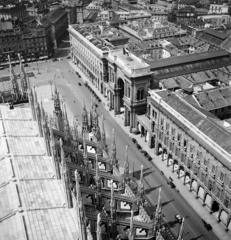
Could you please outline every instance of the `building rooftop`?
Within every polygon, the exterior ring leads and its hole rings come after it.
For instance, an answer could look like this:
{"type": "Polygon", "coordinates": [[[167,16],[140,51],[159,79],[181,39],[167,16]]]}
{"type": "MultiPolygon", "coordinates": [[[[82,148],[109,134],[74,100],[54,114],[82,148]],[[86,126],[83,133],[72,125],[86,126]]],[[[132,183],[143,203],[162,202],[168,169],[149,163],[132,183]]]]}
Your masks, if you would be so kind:
{"type": "Polygon", "coordinates": [[[218,50],[214,51],[201,53],[199,53],[183,56],[176,56],[171,58],[163,59],[162,59],[158,61],[154,61],[153,63],[149,63],[151,64],[151,68],[154,69],[162,68],[166,66],[171,66],[185,64],[189,62],[191,63],[204,60],[213,59],[225,56],[229,56],[229,54],[224,50],[218,50]]]}
{"type": "Polygon", "coordinates": [[[77,31],[84,37],[94,45],[98,48],[103,51],[107,51],[111,48],[114,47],[106,41],[105,42],[104,38],[113,38],[114,33],[115,35],[116,30],[112,28],[105,22],[98,22],[96,23],[89,23],[81,25],[81,26],[78,24],[71,25],[74,29],[75,30],[77,31]]]}
{"type": "Polygon", "coordinates": [[[148,74],[150,74],[150,70],[149,65],[136,56],[125,49],[116,49],[118,50],[111,51],[109,54],[108,58],[109,58],[111,62],[114,62],[124,70],[126,74],[133,76],[140,76],[148,74]]]}
{"type": "Polygon", "coordinates": [[[190,35],[188,36],[178,37],[172,38],[167,41],[169,41],[174,45],[179,48],[183,48],[186,51],[188,51],[188,54],[195,53],[207,52],[209,51],[218,50],[218,48],[204,41],[190,35]]]}
{"type": "Polygon", "coordinates": [[[0,105],[0,145],[1,143],[0,155],[0,239],[19,240],[35,239],[38,240],[64,239],[73,240],[77,238],[79,234],[77,227],[77,218],[73,209],[68,209],[61,181],[56,179],[53,162],[51,157],[47,156],[44,138],[39,137],[38,127],[37,123],[32,120],[32,113],[30,108],[26,106],[16,106],[13,110],[9,110],[9,107],[5,105],[0,105]]]}
{"type": "Polygon", "coordinates": [[[208,28],[198,34],[198,36],[199,38],[204,40],[212,44],[219,45],[228,37],[228,32],[223,31],[219,31],[212,29],[208,28]]]}
{"type": "MultiPolygon", "coordinates": [[[[231,134],[222,127],[216,123],[213,119],[204,114],[204,113],[188,103],[181,97],[176,93],[170,92],[166,90],[157,91],[153,92],[161,97],[161,99],[188,121],[205,135],[217,144],[227,152],[231,155],[231,134]]],[[[191,129],[184,125],[183,120],[179,122],[179,117],[176,116],[169,110],[167,114],[171,118],[180,123],[185,131],[190,135],[193,134],[192,129],[191,129]]],[[[223,164],[229,168],[231,167],[231,161],[224,161],[223,164]]],[[[198,138],[198,141],[202,140],[198,138]]],[[[203,143],[206,144],[206,141],[203,143]]]]}
{"type": "Polygon", "coordinates": [[[229,106],[231,106],[231,87],[226,87],[224,88],[219,88],[207,90],[205,90],[199,93],[193,95],[196,97],[196,98],[200,106],[208,111],[209,111],[222,108],[229,106]]]}
{"type": "Polygon", "coordinates": [[[163,38],[172,37],[178,35],[183,35],[187,32],[183,30],[176,27],[174,24],[167,22],[164,24],[161,23],[154,18],[149,18],[147,19],[138,19],[131,21],[130,21],[126,24],[121,25],[120,28],[121,29],[131,35],[141,40],[146,40],[163,38]]]}
{"type": "Polygon", "coordinates": [[[229,85],[230,78],[231,72],[231,66],[225,66],[227,67],[216,68],[218,69],[213,69],[187,74],[183,74],[179,76],[175,77],[167,78],[160,80],[161,85],[165,88],[168,89],[178,89],[176,88],[186,89],[191,86],[192,88],[193,86],[194,91],[203,91],[207,89],[213,89],[217,87],[218,86],[215,86],[218,82],[223,83],[226,85],[229,85]]]}

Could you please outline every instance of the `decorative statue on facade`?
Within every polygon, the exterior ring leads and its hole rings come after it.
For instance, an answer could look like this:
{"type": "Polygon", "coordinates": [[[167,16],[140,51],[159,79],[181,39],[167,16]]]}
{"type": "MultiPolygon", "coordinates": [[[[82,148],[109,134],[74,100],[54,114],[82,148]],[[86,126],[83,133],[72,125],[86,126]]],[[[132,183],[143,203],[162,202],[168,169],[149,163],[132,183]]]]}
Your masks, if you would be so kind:
{"type": "Polygon", "coordinates": [[[54,103],[54,109],[53,113],[54,113],[55,122],[57,130],[62,131],[63,131],[63,116],[62,112],[61,107],[60,97],[56,87],[55,85],[55,90],[53,95],[54,103]]]}
{"type": "Polygon", "coordinates": [[[83,134],[88,132],[88,113],[86,109],[85,102],[83,107],[82,114],[82,136],[83,134]]]}

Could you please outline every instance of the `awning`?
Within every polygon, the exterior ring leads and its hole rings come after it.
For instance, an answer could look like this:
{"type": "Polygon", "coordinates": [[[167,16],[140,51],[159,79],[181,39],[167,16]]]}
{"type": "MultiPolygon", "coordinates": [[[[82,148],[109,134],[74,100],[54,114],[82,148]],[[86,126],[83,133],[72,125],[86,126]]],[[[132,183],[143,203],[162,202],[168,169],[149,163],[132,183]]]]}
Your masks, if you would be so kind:
{"type": "Polygon", "coordinates": [[[137,119],[137,120],[146,130],[151,132],[151,120],[149,119],[148,118],[145,114],[141,115],[136,115],[137,119]]]}

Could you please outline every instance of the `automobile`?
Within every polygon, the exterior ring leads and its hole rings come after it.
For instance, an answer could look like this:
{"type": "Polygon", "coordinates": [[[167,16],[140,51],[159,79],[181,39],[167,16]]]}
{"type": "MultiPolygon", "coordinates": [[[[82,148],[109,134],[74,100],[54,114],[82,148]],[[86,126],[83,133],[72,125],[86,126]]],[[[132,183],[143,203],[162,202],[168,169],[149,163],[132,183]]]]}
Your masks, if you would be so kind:
{"type": "Polygon", "coordinates": [[[68,56],[67,59],[70,59],[72,57],[68,56]]]}
{"type": "Polygon", "coordinates": [[[149,155],[145,150],[144,155],[144,156],[148,158],[149,156],[149,155]]]}
{"type": "Polygon", "coordinates": [[[205,228],[209,231],[213,229],[212,228],[211,224],[207,223],[204,219],[201,219],[203,223],[205,228]]]}
{"type": "Polygon", "coordinates": [[[135,143],[138,141],[134,138],[132,138],[132,142],[135,143]]]}
{"type": "Polygon", "coordinates": [[[137,143],[136,145],[138,149],[142,149],[140,145],[137,143]]]}
{"type": "Polygon", "coordinates": [[[176,186],[173,182],[169,182],[170,187],[172,188],[176,188],[176,186]]]}
{"type": "Polygon", "coordinates": [[[132,133],[136,135],[137,135],[141,132],[135,128],[132,128],[132,133]]]}
{"type": "Polygon", "coordinates": [[[141,150],[141,154],[142,152],[146,158],[148,155],[147,151],[143,150],[141,150]]]}
{"type": "Polygon", "coordinates": [[[26,67],[30,66],[26,63],[23,65],[26,67]]]}
{"type": "Polygon", "coordinates": [[[78,85],[81,86],[82,85],[79,81],[78,85]]]}
{"type": "Polygon", "coordinates": [[[53,62],[58,61],[58,60],[59,59],[55,58],[54,57],[53,62]]]}
{"type": "Polygon", "coordinates": [[[182,223],[182,221],[183,217],[179,214],[177,214],[176,213],[175,218],[178,223],[182,223]]]}
{"type": "Polygon", "coordinates": [[[149,161],[152,161],[152,156],[151,158],[150,154],[147,154],[146,158],[147,157],[149,161]]]}

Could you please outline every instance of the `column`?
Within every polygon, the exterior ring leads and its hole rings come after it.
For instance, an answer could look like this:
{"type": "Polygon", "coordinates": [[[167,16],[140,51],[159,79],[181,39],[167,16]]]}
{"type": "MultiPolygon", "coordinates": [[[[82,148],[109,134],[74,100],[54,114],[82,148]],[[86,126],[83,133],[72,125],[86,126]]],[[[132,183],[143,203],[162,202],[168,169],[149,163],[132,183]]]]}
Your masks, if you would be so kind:
{"type": "Polygon", "coordinates": [[[229,230],[229,226],[231,219],[231,215],[229,214],[227,221],[225,225],[225,230],[228,231],[229,230]]]}
{"type": "Polygon", "coordinates": [[[119,95],[118,91],[115,91],[114,100],[114,114],[116,115],[120,113],[120,102],[119,95]]]}
{"type": "Polygon", "coordinates": [[[198,196],[200,185],[197,186],[196,195],[196,199],[198,199],[198,196]]]}
{"type": "Polygon", "coordinates": [[[191,179],[190,184],[189,191],[191,192],[192,191],[192,187],[193,179],[191,179]]]}
{"type": "Polygon", "coordinates": [[[221,214],[223,209],[220,207],[217,219],[217,222],[220,222],[221,221],[220,216],[221,218],[221,214]]]}
{"type": "Polygon", "coordinates": [[[180,167],[178,163],[178,168],[177,172],[178,170],[177,175],[178,179],[180,179],[180,167]]]}
{"type": "Polygon", "coordinates": [[[204,193],[203,200],[202,198],[203,204],[201,205],[205,206],[207,204],[205,204],[207,193],[205,191],[204,193]]]}
{"type": "Polygon", "coordinates": [[[186,177],[187,175],[185,173],[184,178],[183,184],[185,185],[186,183],[186,177]]]}
{"type": "Polygon", "coordinates": [[[135,127],[135,113],[133,109],[131,109],[130,114],[130,132],[131,130],[131,129],[135,127]]]}
{"type": "Polygon", "coordinates": [[[210,214],[214,213],[213,212],[212,208],[213,206],[213,204],[215,200],[212,198],[211,203],[210,210],[210,214]]]}
{"type": "Polygon", "coordinates": [[[125,111],[124,116],[125,114],[124,122],[124,126],[127,126],[128,124],[128,109],[125,105],[125,111]]]}
{"type": "Polygon", "coordinates": [[[54,47],[55,50],[57,47],[57,43],[55,33],[55,27],[53,24],[51,27],[51,34],[54,47]]]}
{"type": "Polygon", "coordinates": [[[110,90],[109,94],[110,98],[110,110],[114,109],[114,96],[112,92],[110,90]]]}
{"type": "Polygon", "coordinates": [[[167,167],[169,167],[169,156],[167,156],[167,167]]]}

